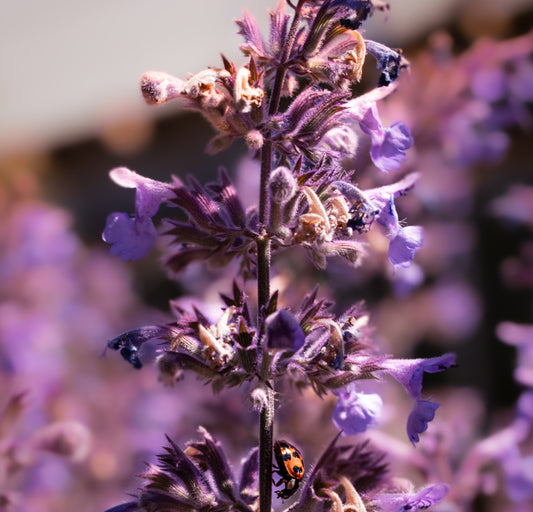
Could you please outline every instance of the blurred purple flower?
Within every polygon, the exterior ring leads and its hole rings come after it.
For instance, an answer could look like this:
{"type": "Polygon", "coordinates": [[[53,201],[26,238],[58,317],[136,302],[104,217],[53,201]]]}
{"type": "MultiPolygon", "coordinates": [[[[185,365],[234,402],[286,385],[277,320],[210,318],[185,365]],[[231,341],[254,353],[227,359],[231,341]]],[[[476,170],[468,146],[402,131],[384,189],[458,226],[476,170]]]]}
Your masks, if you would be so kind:
{"type": "Polygon", "coordinates": [[[119,167],[110,171],[110,177],[114,182],[123,187],[136,189],[135,208],[135,214],[133,218],[124,213],[113,213],[108,216],[102,237],[105,242],[112,244],[111,254],[119,254],[122,260],[134,260],[139,259],[147,255],[155,243],[157,234],[151,219],[157,212],[162,202],[173,197],[172,185],[144,177],[125,167],[119,167]]]}
{"type": "Polygon", "coordinates": [[[502,466],[504,473],[505,483],[507,492],[512,501],[516,503],[521,503],[533,498],[533,455],[524,456],[522,457],[517,446],[513,445],[510,449],[506,451],[501,459],[502,466]]]}
{"type": "Polygon", "coordinates": [[[382,512],[404,512],[406,511],[415,512],[420,509],[424,509],[436,504],[446,496],[449,490],[449,486],[445,484],[440,483],[428,486],[415,493],[407,494],[408,493],[388,494],[379,494],[373,497],[382,512]]]}
{"type": "Polygon", "coordinates": [[[440,404],[429,401],[417,399],[415,402],[407,421],[407,430],[408,436],[413,445],[420,441],[419,435],[427,430],[428,426],[428,423],[434,419],[436,409],[438,408],[440,404]]]}
{"type": "Polygon", "coordinates": [[[518,360],[514,374],[516,380],[520,383],[529,387],[533,387],[533,325],[525,324],[520,324],[508,322],[501,322],[497,327],[497,334],[500,339],[506,343],[517,347],[518,355],[518,360]]]}
{"type": "Polygon", "coordinates": [[[352,384],[340,390],[333,393],[339,397],[333,412],[333,421],[336,427],[347,435],[352,435],[363,432],[377,423],[381,414],[383,403],[380,395],[373,393],[367,393],[359,392],[354,384],[352,384]]]}

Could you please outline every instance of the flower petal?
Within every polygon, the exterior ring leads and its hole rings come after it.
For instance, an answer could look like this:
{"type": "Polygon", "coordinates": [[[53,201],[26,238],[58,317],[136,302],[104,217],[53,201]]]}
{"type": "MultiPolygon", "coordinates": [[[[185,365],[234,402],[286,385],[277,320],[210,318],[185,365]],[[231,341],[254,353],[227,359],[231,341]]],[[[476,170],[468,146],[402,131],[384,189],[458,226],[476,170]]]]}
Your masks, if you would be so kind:
{"type": "Polygon", "coordinates": [[[116,212],[111,214],[107,217],[106,224],[102,237],[105,242],[112,244],[110,252],[115,255],[119,255],[122,260],[137,260],[142,258],[147,255],[155,244],[157,233],[150,217],[141,222],[125,213],[116,212]]]}

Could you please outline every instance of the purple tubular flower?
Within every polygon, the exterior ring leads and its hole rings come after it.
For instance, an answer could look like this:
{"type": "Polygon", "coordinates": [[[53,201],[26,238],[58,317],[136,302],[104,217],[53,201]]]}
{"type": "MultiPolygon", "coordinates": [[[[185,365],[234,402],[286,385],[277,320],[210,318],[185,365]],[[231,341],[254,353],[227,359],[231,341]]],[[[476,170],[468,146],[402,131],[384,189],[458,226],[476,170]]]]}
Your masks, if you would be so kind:
{"type": "Polygon", "coordinates": [[[374,103],[365,113],[363,117],[359,122],[361,128],[363,132],[371,136],[372,142],[370,152],[372,160],[376,166],[384,172],[398,169],[403,161],[406,159],[406,150],[412,146],[413,140],[409,129],[405,122],[401,121],[394,122],[389,128],[384,128],[380,119],[376,104],[374,103]]]}
{"type": "Polygon", "coordinates": [[[111,253],[120,255],[122,260],[134,260],[139,259],[147,255],[155,243],[157,234],[151,219],[157,212],[161,203],[173,196],[172,185],[144,177],[125,167],[119,167],[110,171],[110,177],[114,182],[123,187],[136,189],[135,214],[133,218],[126,214],[116,212],[109,215],[106,222],[106,226],[102,235],[104,241],[112,244],[111,253]]]}
{"type": "Polygon", "coordinates": [[[388,257],[394,268],[399,267],[405,267],[409,266],[414,258],[415,252],[423,245],[423,228],[420,226],[408,226],[404,227],[400,225],[394,202],[394,196],[392,193],[389,200],[389,207],[382,210],[378,218],[379,224],[383,226],[390,241],[388,253],[388,257]]]}
{"type": "Polygon", "coordinates": [[[403,385],[407,392],[413,399],[417,400],[421,397],[423,373],[437,373],[445,370],[455,365],[456,357],[454,353],[446,353],[444,355],[432,358],[408,359],[391,359],[384,361],[383,366],[386,372],[403,385]]]}
{"type": "Polygon", "coordinates": [[[362,131],[371,136],[372,143],[370,153],[374,164],[384,172],[397,169],[406,157],[406,150],[412,146],[413,140],[408,127],[403,121],[397,121],[388,128],[384,128],[377,109],[377,102],[387,96],[395,90],[397,86],[393,85],[387,88],[377,88],[346,103],[346,110],[341,119],[346,123],[357,121],[362,131]]]}
{"type": "Polygon", "coordinates": [[[423,245],[423,228],[420,226],[408,226],[406,227],[401,227],[396,237],[392,239],[389,245],[388,258],[394,267],[398,266],[403,267],[409,266],[414,257],[415,252],[423,245]]]}
{"type": "Polygon", "coordinates": [[[265,322],[266,326],[267,347],[274,348],[290,349],[296,351],[303,346],[305,339],[305,335],[297,319],[288,310],[282,309],[268,316],[265,322]]]}
{"type": "Polygon", "coordinates": [[[370,427],[376,424],[381,414],[383,403],[381,398],[378,394],[358,392],[355,385],[352,384],[343,389],[334,392],[339,398],[333,412],[333,421],[336,427],[347,435],[352,435],[366,431],[370,427]]]}
{"type": "Polygon", "coordinates": [[[410,440],[414,445],[420,440],[419,435],[427,430],[428,426],[428,423],[434,419],[436,409],[438,408],[440,404],[434,402],[418,399],[415,403],[407,421],[407,433],[410,440]]]}
{"type": "Polygon", "coordinates": [[[374,500],[382,512],[415,512],[420,509],[424,509],[436,504],[444,498],[450,490],[447,484],[440,483],[428,486],[415,493],[409,494],[405,493],[389,494],[379,494],[373,497],[374,500]]]}

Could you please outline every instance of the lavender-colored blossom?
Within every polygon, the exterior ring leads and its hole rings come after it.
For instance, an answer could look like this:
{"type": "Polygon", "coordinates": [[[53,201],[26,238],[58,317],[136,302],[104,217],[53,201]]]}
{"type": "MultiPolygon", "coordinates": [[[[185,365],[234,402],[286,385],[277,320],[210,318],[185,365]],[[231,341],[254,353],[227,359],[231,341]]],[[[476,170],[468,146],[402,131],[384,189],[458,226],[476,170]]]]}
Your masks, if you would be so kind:
{"type": "Polygon", "coordinates": [[[358,391],[357,386],[353,384],[338,391],[333,392],[339,397],[333,412],[333,421],[337,428],[342,431],[347,435],[352,435],[366,431],[370,427],[375,426],[379,420],[382,410],[383,402],[379,394],[373,393],[366,393],[358,391]]]}
{"type": "Polygon", "coordinates": [[[519,451],[518,446],[514,445],[504,453],[500,460],[504,473],[506,489],[509,496],[514,503],[521,503],[525,502],[533,497],[533,455],[522,456],[519,451]]]}
{"type": "Polygon", "coordinates": [[[297,319],[288,310],[282,309],[272,314],[265,320],[267,344],[270,348],[281,348],[290,349],[296,351],[302,347],[305,340],[305,335],[297,319]]]}
{"type": "Polygon", "coordinates": [[[410,397],[416,400],[421,397],[422,389],[422,382],[424,373],[435,373],[443,371],[455,365],[456,356],[452,353],[448,353],[441,356],[426,359],[422,358],[418,359],[392,359],[386,360],[383,364],[385,371],[399,382],[406,390],[410,397]]]}
{"type": "Polygon", "coordinates": [[[382,210],[378,218],[379,224],[383,226],[385,230],[387,238],[390,240],[388,253],[388,257],[394,268],[409,266],[416,252],[423,245],[423,228],[420,226],[401,226],[395,206],[394,201],[394,197],[392,194],[389,200],[389,207],[382,210]]]}
{"type": "Polygon", "coordinates": [[[371,136],[372,142],[370,152],[372,160],[376,166],[384,172],[398,169],[407,156],[406,151],[413,145],[413,139],[406,123],[402,121],[396,121],[389,128],[384,128],[379,116],[376,105],[374,105],[366,111],[359,124],[363,132],[371,136]]]}
{"type": "Polygon", "coordinates": [[[384,172],[397,169],[406,158],[406,150],[412,146],[413,140],[408,126],[402,121],[396,121],[388,129],[383,126],[377,107],[377,101],[386,97],[395,90],[395,85],[388,88],[379,88],[346,102],[344,113],[341,118],[346,122],[357,122],[363,132],[371,136],[371,146],[370,153],[372,160],[377,167],[384,172]]]}
{"type": "Polygon", "coordinates": [[[422,489],[415,493],[381,494],[375,495],[373,499],[383,512],[415,512],[420,509],[425,509],[441,501],[449,493],[449,486],[445,484],[433,484],[422,489]]]}
{"type": "Polygon", "coordinates": [[[414,404],[413,408],[409,415],[407,422],[407,433],[409,438],[413,445],[419,442],[419,435],[427,430],[429,421],[430,422],[434,419],[436,410],[440,404],[425,400],[417,399],[414,404]]]}
{"type": "Polygon", "coordinates": [[[531,388],[533,387],[533,325],[527,324],[519,324],[511,322],[501,322],[497,327],[497,334],[500,339],[506,343],[517,347],[518,355],[518,360],[514,374],[516,380],[520,383],[531,388]]]}
{"type": "Polygon", "coordinates": [[[120,255],[122,260],[134,260],[139,259],[147,255],[155,243],[157,234],[151,218],[156,214],[162,202],[169,199],[173,196],[171,185],[144,177],[125,167],[119,167],[110,171],[110,176],[114,182],[123,187],[136,189],[135,214],[133,218],[124,213],[113,213],[108,216],[102,237],[104,241],[112,244],[111,253],[120,255]]]}

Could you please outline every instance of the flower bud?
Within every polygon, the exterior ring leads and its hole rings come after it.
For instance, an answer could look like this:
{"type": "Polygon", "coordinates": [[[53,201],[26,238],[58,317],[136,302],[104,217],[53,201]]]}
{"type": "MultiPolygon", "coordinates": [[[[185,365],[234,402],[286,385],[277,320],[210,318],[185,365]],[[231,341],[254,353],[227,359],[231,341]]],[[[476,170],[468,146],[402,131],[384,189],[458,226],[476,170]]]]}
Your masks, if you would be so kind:
{"type": "Polygon", "coordinates": [[[263,146],[264,140],[263,136],[259,130],[251,130],[244,135],[244,139],[247,145],[250,150],[258,150],[263,146]]]}
{"type": "Polygon", "coordinates": [[[182,80],[167,73],[154,71],[150,71],[143,74],[140,81],[141,91],[146,102],[150,105],[161,104],[176,98],[182,94],[185,82],[182,80]]]}
{"type": "Polygon", "coordinates": [[[269,186],[270,188],[271,198],[274,203],[281,204],[289,200],[294,195],[296,188],[296,182],[290,170],[287,167],[281,166],[274,170],[271,176],[269,186]]]}

